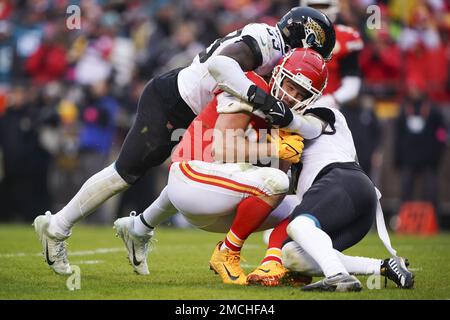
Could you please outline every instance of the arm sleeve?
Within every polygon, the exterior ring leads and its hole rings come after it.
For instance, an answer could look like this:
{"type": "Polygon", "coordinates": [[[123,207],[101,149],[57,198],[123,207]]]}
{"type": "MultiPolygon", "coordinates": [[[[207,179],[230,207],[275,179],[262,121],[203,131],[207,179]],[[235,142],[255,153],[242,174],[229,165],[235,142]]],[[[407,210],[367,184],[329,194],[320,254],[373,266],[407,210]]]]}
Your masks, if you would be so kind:
{"type": "Polygon", "coordinates": [[[288,129],[296,132],[300,134],[304,138],[308,140],[315,139],[321,135],[326,125],[323,121],[316,117],[312,115],[300,115],[294,113],[294,117],[292,122],[287,126],[288,129]]]}
{"type": "Polygon", "coordinates": [[[217,82],[219,88],[228,93],[236,97],[245,101],[248,101],[248,97],[247,94],[249,89],[253,84],[245,75],[243,71],[236,60],[226,56],[218,55],[217,56],[211,57],[208,66],[208,70],[211,75],[217,82]]]}

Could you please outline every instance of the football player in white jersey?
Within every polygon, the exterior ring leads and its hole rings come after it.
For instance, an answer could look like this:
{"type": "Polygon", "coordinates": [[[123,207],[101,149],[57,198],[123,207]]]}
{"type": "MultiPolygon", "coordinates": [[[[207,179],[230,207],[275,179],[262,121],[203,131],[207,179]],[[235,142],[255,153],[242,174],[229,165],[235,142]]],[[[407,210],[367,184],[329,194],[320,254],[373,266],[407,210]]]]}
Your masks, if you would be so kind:
{"type": "Polygon", "coordinates": [[[265,24],[251,24],[216,41],[196,57],[191,65],[185,68],[173,70],[149,81],[140,97],[135,121],[124,142],[117,160],[111,165],[89,178],[67,205],[53,216],[49,211],[35,219],[34,226],[42,246],[44,256],[49,267],[59,274],[71,274],[72,270],[68,261],[65,241],[71,234],[72,227],[79,221],[91,213],[109,198],[131,186],[151,168],[160,164],[169,157],[172,147],[178,143],[170,138],[174,130],[180,128],[186,128],[212,97],[213,93],[217,86],[225,88],[268,115],[274,123],[281,125],[288,124],[292,119],[292,114],[281,102],[264,92],[245,77],[244,71],[254,70],[262,76],[269,74],[277,62],[290,48],[303,47],[310,47],[318,52],[325,58],[330,58],[335,41],[335,35],[332,23],[322,12],[309,8],[295,7],[284,16],[274,28],[265,24]]]}

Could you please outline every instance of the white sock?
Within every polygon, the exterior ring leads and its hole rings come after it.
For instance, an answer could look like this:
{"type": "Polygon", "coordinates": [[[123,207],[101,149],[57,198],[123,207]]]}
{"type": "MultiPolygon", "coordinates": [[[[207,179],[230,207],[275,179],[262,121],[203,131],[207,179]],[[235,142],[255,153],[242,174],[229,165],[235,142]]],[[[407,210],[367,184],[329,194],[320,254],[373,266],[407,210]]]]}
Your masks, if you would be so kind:
{"type": "MultiPolygon", "coordinates": [[[[315,260],[301,247],[293,241],[283,246],[282,251],[282,255],[283,265],[287,268],[293,271],[301,272],[307,275],[314,276],[323,276],[323,272],[315,260]]],[[[380,275],[380,267],[383,260],[363,257],[355,257],[346,255],[336,250],[334,250],[347,271],[351,274],[358,275],[380,275]]]]}
{"type": "Polygon", "coordinates": [[[176,213],[177,213],[177,209],[173,206],[168,197],[167,192],[167,185],[162,191],[159,197],[140,215],[135,217],[134,224],[134,232],[138,235],[146,235],[152,230],[141,221],[140,216],[142,216],[146,223],[150,226],[154,228],[169,218],[176,213]]]}
{"type": "Polygon", "coordinates": [[[299,216],[289,223],[287,228],[287,232],[292,239],[298,244],[315,260],[322,270],[325,276],[328,277],[335,275],[339,273],[348,274],[348,272],[340,260],[333,247],[331,238],[324,232],[316,226],[314,221],[310,218],[305,216],[299,216]]]}
{"type": "Polygon", "coordinates": [[[335,251],[339,258],[345,267],[347,271],[351,274],[360,275],[380,275],[380,268],[383,260],[371,258],[354,256],[349,256],[342,253],[336,250],[335,251]]]}
{"type": "Polygon", "coordinates": [[[50,223],[49,230],[50,233],[58,232],[64,235],[69,235],[70,231],[74,224],[91,213],[108,199],[119,192],[128,188],[129,186],[118,173],[113,162],[113,164],[107,167],[94,175],[86,181],[78,192],[65,207],[53,216],[50,223]]]}
{"type": "Polygon", "coordinates": [[[323,271],[314,259],[299,245],[294,241],[290,241],[282,247],[282,260],[283,266],[292,271],[300,272],[305,275],[312,276],[323,276],[323,271]]]}
{"type": "Polygon", "coordinates": [[[149,235],[154,229],[154,227],[149,227],[151,226],[147,224],[142,221],[143,217],[143,215],[141,214],[134,217],[134,219],[133,232],[138,235],[140,236],[149,235]]]}

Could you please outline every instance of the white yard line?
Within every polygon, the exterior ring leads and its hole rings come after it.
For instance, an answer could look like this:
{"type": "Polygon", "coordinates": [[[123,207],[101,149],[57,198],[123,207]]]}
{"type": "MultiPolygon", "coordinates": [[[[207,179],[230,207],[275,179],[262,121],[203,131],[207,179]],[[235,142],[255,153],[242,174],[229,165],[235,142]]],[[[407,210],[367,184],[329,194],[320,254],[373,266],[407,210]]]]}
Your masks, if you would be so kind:
{"type": "MultiPolygon", "coordinates": [[[[126,251],[126,249],[122,247],[118,247],[114,248],[101,248],[93,250],[75,251],[71,252],[70,250],[69,252],[69,256],[82,256],[87,255],[104,254],[120,252],[122,252],[126,251]]],[[[18,257],[35,256],[39,256],[42,254],[40,253],[8,253],[6,254],[0,254],[0,258],[11,258],[18,257]]]]}
{"type": "Polygon", "coordinates": [[[87,265],[100,264],[105,262],[102,260],[81,260],[79,261],[73,261],[72,264],[75,265],[83,265],[83,264],[87,265]]]}

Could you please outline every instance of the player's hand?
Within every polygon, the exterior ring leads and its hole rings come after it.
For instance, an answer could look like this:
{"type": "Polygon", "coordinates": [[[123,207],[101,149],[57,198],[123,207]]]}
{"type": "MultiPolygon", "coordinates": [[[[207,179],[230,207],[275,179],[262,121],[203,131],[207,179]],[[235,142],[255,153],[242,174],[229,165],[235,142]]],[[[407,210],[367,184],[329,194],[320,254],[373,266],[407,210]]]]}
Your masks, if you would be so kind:
{"type": "Polygon", "coordinates": [[[299,162],[304,148],[303,137],[296,133],[283,130],[273,130],[269,136],[268,134],[268,140],[273,143],[276,149],[276,153],[279,159],[285,160],[293,163],[297,163],[299,162]]]}
{"type": "Polygon", "coordinates": [[[267,94],[261,89],[256,86],[251,86],[248,93],[248,101],[253,105],[255,109],[262,111],[266,116],[267,120],[273,125],[281,127],[286,127],[291,123],[293,119],[293,115],[289,107],[285,106],[283,102],[268,94],[267,94]]]}
{"type": "Polygon", "coordinates": [[[230,94],[226,92],[222,92],[216,95],[217,101],[217,105],[216,109],[219,114],[223,113],[228,114],[232,113],[249,112],[253,112],[253,106],[230,94]]]}

